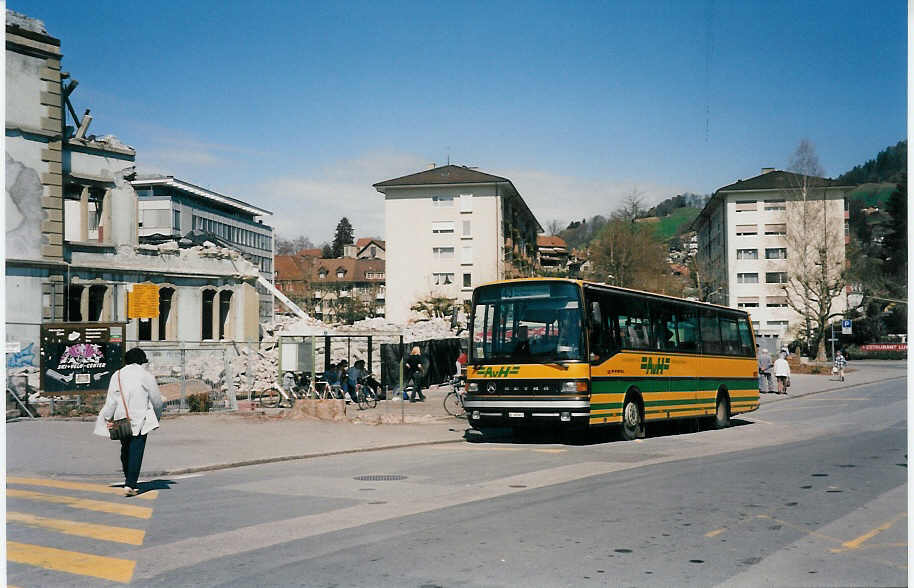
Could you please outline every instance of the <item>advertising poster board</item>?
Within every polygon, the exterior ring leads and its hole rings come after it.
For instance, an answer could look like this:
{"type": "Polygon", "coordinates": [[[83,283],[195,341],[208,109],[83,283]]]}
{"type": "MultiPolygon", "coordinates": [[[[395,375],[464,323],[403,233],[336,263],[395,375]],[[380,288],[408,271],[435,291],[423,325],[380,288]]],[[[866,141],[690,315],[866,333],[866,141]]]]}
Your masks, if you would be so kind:
{"type": "Polygon", "coordinates": [[[111,375],[124,365],[126,323],[75,323],[46,323],[41,326],[40,374],[42,390],[49,394],[106,393],[111,375]]]}

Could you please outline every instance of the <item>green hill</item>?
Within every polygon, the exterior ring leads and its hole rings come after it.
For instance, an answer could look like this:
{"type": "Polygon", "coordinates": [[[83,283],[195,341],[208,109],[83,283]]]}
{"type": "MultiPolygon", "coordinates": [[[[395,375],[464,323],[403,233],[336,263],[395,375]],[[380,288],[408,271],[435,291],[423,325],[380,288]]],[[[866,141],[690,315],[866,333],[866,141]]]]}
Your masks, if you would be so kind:
{"type": "Polygon", "coordinates": [[[677,208],[667,216],[660,218],[656,228],[658,236],[664,241],[668,241],[673,237],[677,236],[686,231],[688,226],[700,213],[700,209],[692,207],[677,208]]]}
{"type": "Polygon", "coordinates": [[[860,200],[867,207],[876,206],[883,209],[891,194],[896,189],[896,184],[892,183],[868,183],[859,186],[847,194],[847,200],[860,200]]]}

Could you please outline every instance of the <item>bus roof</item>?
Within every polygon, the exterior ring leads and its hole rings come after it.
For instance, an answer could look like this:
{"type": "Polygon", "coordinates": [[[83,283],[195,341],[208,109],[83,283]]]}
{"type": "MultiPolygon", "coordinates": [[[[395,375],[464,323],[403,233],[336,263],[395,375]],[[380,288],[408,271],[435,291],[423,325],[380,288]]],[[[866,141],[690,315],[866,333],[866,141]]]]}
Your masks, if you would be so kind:
{"type": "Polygon", "coordinates": [[[610,285],[603,283],[571,278],[534,277],[532,278],[521,278],[489,282],[478,286],[478,288],[495,285],[520,283],[527,282],[542,282],[544,281],[573,283],[583,287],[592,287],[606,291],[612,291],[627,294],[634,294],[659,299],[663,299],[705,307],[720,309],[735,313],[748,315],[747,311],[730,307],[706,302],[702,302],[685,299],[667,295],[610,285]]]}

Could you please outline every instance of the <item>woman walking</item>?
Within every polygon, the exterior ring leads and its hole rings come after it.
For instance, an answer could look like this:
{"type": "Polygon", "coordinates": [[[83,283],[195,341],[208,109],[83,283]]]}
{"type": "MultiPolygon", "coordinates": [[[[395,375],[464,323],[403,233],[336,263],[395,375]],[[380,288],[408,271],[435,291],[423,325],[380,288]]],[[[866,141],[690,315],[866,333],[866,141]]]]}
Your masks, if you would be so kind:
{"type": "Polygon", "coordinates": [[[130,422],[130,435],[120,439],[121,447],[121,463],[125,478],[124,496],[135,496],[138,492],[138,479],[145,448],[147,433],[158,428],[163,406],[163,400],[154,377],[141,365],[148,362],[145,353],[139,348],[132,348],[125,355],[125,366],[114,373],[110,380],[106,401],[97,418],[94,434],[106,437],[110,436],[109,430],[114,427],[114,420],[128,417],[130,422]]]}
{"type": "Polygon", "coordinates": [[[774,363],[774,372],[777,382],[778,390],[778,394],[787,394],[787,390],[789,386],[790,367],[783,353],[782,352],[774,363]]]}

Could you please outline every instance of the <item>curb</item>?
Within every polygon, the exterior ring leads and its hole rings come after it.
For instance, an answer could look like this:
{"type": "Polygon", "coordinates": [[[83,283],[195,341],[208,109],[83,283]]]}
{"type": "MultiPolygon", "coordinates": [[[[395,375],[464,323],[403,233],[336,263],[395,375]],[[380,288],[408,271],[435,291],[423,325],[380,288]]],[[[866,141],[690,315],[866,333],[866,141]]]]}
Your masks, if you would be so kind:
{"type": "Polygon", "coordinates": [[[766,402],[767,404],[790,400],[818,394],[854,388],[862,386],[897,380],[902,380],[907,379],[907,375],[903,376],[896,376],[877,380],[873,380],[866,382],[835,387],[798,394],[779,395],[774,392],[774,397],[766,402]]]}
{"type": "Polygon", "coordinates": [[[381,451],[395,449],[455,443],[465,441],[464,436],[456,439],[414,442],[374,447],[347,449],[306,454],[260,458],[222,464],[214,464],[169,470],[149,471],[143,471],[144,476],[170,476],[227,469],[281,462],[357,453],[381,451]]]}

